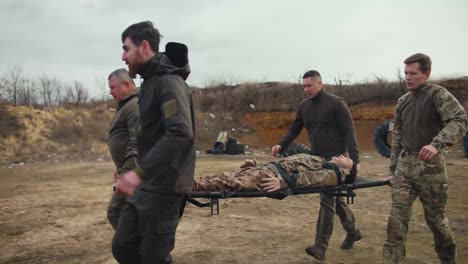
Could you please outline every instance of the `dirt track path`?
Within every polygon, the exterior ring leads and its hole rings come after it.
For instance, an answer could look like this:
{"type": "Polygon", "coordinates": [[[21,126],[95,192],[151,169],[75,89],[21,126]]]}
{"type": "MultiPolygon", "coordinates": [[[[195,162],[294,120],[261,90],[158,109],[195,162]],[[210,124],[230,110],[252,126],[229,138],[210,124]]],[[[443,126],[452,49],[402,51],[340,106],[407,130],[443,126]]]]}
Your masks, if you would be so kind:
{"type": "MultiPolygon", "coordinates": [[[[110,243],[113,232],[105,217],[106,206],[111,194],[112,168],[111,163],[80,163],[76,164],[53,164],[31,165],[0,169],[0,263],[115,263],[111,254],[110,243]]],[[[178,229],[176,248],[173,253],[177,264],[192,263],[318,263],[304,253],[304,248],[313,241],[319,202],[317,194],[289,197],[281,201],[264,198],[221,200],[221,215],[211,216],[207,208],[201,209],[189,204],[178,229]]],[[[387,186],[360,190],[355,204],[351,206],[364,237],[351,251],[340,250],[339,245],[346,234],[335,218],[335,228],[325,263],[380,263],[382,247],[385,239],[385,229],[390,206],[390,194],[387,186]]],[[[458,263],[468,263],[468,198],[465,194],[468,161],[451,157],[449,169],[450,179],[448,213],[458,244],[458,263]]],[[[407,247],[407,263],[438,263],[432,244],[432,235],[425,224],[420,203],[416,202],[414,207],[407,247]]],[[[234,168],[246,157],[204,156],[197,161],[197,176],[234,168]]],[[[383,178],[389,161],[381,158],[375,153],[362,155],[362,174],[375,178],[383,178]]],[[[268,156],[258,156],[258,160],[267,160],[268,156]]]]}

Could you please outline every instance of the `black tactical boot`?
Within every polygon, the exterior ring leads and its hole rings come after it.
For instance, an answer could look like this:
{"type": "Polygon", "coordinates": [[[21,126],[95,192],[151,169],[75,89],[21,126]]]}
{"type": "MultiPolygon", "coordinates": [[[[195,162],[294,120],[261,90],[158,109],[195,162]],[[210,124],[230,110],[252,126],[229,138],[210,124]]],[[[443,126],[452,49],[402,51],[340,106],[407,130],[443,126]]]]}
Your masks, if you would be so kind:
{"type": "Polygon", "coordinates": [[[345,239],[342,243],[340,248],[343,249],[347,250],[352,248],[355,242],[361,240],[362,236],[358,228],[355,232],[352,232],[348,233],[345,239]]]}
{"type": "Polygon", "coordinates": [[[171,255],[170,254],[164,259],[163,263],[166,264],[171,264],[173,263],[173,259],[171,255]]]}
{"type": "Polygon", "coordinates": [[[308,246],[305,250],[308,255],[310,255],[319,260],[324,260],[325,258],[325,248],[322,247],[317,245],[312,245],[314,246],[308,246]]]}

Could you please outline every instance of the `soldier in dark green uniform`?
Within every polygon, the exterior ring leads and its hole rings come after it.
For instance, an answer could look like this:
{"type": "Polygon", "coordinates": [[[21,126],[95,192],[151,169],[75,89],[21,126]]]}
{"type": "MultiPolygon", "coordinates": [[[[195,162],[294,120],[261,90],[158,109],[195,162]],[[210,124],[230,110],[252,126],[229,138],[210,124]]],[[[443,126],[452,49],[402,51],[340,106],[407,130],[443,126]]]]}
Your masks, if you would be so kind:
{"type": "MultiPolygon", "coordinates": [[[[117,104],[116,111],[110,125],[109,131],[108,144],[111,156],[116,167],[115,177],[124,173],[132,170],[136,168],[138,154],[137,147],[137,134],[139,113],[138,110],[138,97],[133,80],[126,69],[118,69],[111,73],[108,78],[110,92],[117,104]]],[[[125,203],[126,196],[118,192],[114,192],[107,208],[107,217],[114,230],[117,228],[120,214],[125,203]]]]}
{"type": "Polygon", "coordinates": [[[343,156],[337,157],[333,157],[330,162],[324,161],[323,158],[306,154],[298,154],[280,160],[276,162],[271,162],[263,164],[257,164],[255,160],[247,160],[241,165],[239,170],[228,172],[224,172],[214,175],[197,178],[194,182],[193,191],[221,191],[225,190],[234,191],[266,191],[271,192],[281,190],[288,188],[309,188],[335,186],[344,183],[353,183],[356,175],[356,168],[352,160],[343,156]],[[288,174],[286,177],[283,177],[277,166],[288,174]]]}
{"type": "Polygon", "coordinates": [[[421,201],[424,211],[426,221],[434,236],[435,249],[442,263],[455,263],[456,249],[455,241],[446,214],[445,207],[447,200],[447,192],[446,147],[455,144],[461,139],[467,128],[467,118],[463,108],[453,95],[443,87],[427,82],[431,72],[431,59],[425,54],[417,53],[405,59],[405,78],[409,92],[398,99],[394,117],[395,121],[392,138],[392,151],[390,167],[390,180],[392,184],[392,208],[388,219],[387,234],[387,239],[384,245],[383,256],[384,263],[398,263],[403,260],[406,254],[405,245],[412,205],[417,197],[421,201]]]}
{"type": "Polygon", "coordinates": [[[159,52],[160,34],[150,21],[146,21],[131,25],[122,33],[123,51],[122,58],[128,66],[131,78],[138,74],[144,79],[139,92],[139,104],[140,122],[138,137],[139,166],[133,171],[125,173],[117,184],[118,191],[130,195],[123,209],[112,244],[112,253],[119,263],[172,263],[170,253],[175,245],[175,235],[179,220],[179,210],[184,201],[184,193],[192,191],[195,163],[195,128],[193,107],[190,89],[185,80],[190,72],[186,46],[182,45],[168,53],[168,45],[164,54],[159,52]]]}

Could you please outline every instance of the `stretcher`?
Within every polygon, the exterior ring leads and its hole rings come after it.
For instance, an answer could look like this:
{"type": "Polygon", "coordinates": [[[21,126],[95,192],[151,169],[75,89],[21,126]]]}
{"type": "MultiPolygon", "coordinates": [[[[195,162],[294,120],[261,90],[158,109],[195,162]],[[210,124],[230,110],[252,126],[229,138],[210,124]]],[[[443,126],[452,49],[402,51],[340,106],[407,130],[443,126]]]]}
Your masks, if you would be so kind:
{"type": "Polygon", "coordinates": [[[358,189],[375,187],[389,185],[389,180],[373,181],[365,179],[361,177],[357,177],[355,182],[351,184],[344,184],[336,186],[313,188],[289,189],[273,192],[256,191],[250,192],[232,191],[202,192],[192,192],[186,194],[186,201],[198,207],[210,207],[212,216],[213,214],[219,215],[219,199],[240,198],[247,198],[264,197],[276,199],[283,199],[288,196],[297,195],[319,193],[326,193],[332,196],[341,197],[346,197],[347,203],[352,205],[354,202],[354,197],[356,197],[354,190],[358,189]],[[209,202],[201,202],[195,198],[205,198],[209,199],[209,202]]]}

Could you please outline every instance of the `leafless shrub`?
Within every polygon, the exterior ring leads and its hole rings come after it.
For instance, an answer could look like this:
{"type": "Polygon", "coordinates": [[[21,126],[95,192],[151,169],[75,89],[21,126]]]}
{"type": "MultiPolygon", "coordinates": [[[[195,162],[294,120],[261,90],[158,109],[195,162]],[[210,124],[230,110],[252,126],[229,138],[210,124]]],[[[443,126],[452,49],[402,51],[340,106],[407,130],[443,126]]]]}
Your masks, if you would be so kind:
{"type": "Polygon", "coordinates": [[[207,94],[209,93],[196,96],[198,95],[194,95],[194,99],[196,107],[199,111],[204,113],[209,112],[216,103],[216,98],[214,94],[207,94]]]}
{"type": "Polygon", "coordinates": [[[250,109],[251,111],[255,110],[258,104],[258,103],[262,98],[266,87],[265,83],[254,83],[250,82],[248,83],[244,83],[239,86],[236,90],[234,94],[235,96],[239,98],[239,103],[242,108],[245,108],[242,110],[248,110],[250,109]]]}
{"type": "Polygon", "coordinates": [[[82,117],[80,113],[76,113],[78,114],[72,119],[65,117],[57,118],[57,122],[50,135],[50,139],[57,142],[62,143],[74,143],[79,140],[87,139],[87,135],[84,131],[83,127],[81,123],[82,117]]]}
{"type": "Polygon", "coordinates": [[[347,73],[343,75],[339,74],[337,74],[334,78],[335,85],[339,87],[348,86],[346,85],[351,85],[352,81],[351,82],[352,76],[352,74],[351,73],[347,73]]]}

